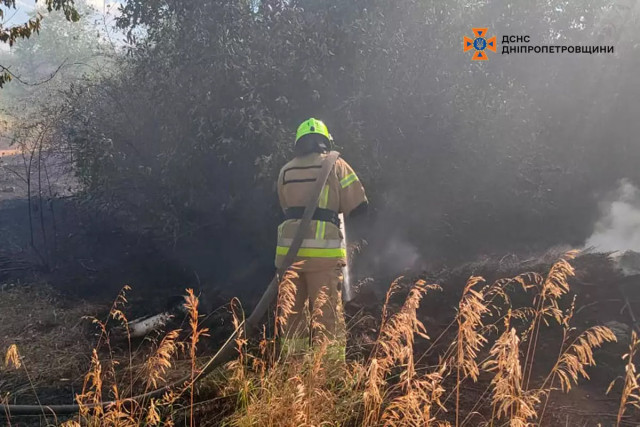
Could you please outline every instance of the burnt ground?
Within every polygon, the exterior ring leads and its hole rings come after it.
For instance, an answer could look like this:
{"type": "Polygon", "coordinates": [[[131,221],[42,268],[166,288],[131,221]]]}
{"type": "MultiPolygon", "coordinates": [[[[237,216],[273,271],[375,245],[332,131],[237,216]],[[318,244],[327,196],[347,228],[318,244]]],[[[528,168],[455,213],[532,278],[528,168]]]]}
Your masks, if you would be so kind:
{"type": "MultiPolygon", "coordinates": [[[[18,176],[0,167],[0,270],[0,351],[4,352],[11,343],[17,344],[25,361],[26,371],[0,370],[0,394],[10,393],[10,401],[24,403],[42,402],[69,403],[80,388],[96,338],[96,330],[83,316],[97,316],[104,319],[112,301],[124,284],[132,285],[126,312],[130,318],[163,310],[169,300],[190,286],[203,293],[203,313],[215,313],[207,320],[213,334],[202,347],[203,355],[210,354],[225,337],[229,324],[225,309],[219,310],[239,289],[233,283],[268,281],[270,272],[251,264],[228,282],[202,282],[195,272],[177,261],[156,241],[130,233],[97,214],[83,210],[80,203],[60,188],[57,197],[29,206],[25,199],[26,192],[18,176]]],[[[625,277],[604,254],[586,254],[573,261],[578,274],[571,282],[572,292],[576,294],[576,309],[572,324],[578,332],[595,324],[605,324],[615,329],[620,340],[596,352],[598,365],[588,369],[591,381],[583,381],[568,394],[554,392],[543,423],[550,426],[614,426],[620,395],[619,383],[608,396],[605,391],[613,379],[625,373],[620,356],[625,353],[634,318],[640,311],[640,281],[638,277],[625,277]]],[[[477,261],[453,266],[440,263],[431,265],[424,271],[406,271],[404,276],[414,279],[419,277],[440,284],[444,290],[431,293],[423,300],[419,314],[433,339],[444,333],[439,343],[451,342],[445,330],[453,318],[466,279],[471,275],[482,275],[489,282],[528,271],[546,272],[563,250],[527,256],[488,256],[477,261]]],[[[353,328],[350,340],[351,357],[366,354],[367,346],[375,335],[385,289],[394,277],[378,275],[367,281],[355,301],[346,308],[353,328]]],[[[558,327],[542,330],[533,383],[543,377],[558,354],[559,331],[558,327]]],[[[473,407],[489,384],[482,376],[478,383],[466,383],[463,406],[468,410],[473,407]]],[[[425,365],[434,365],[442,348],[437,344],[421,362],[425,365]]],[[[640,425],[640,413],[629,411],[623,425],[640,425]]],[[[241,295],[246,307],[250,307],[260,296],[254,292],[241,295]]],[[[148,343],[134,343],[140,361],[149,350],[148,343]]],[[[2,157],[3,162],[20,166],[20,156],[2,157]]],[[[115,342],[115,351],[119,358],[126,353],[126,345],[115,342]]],[[[481,424],[483,411],[470,417],[469,425],[481,424]]],[[[391,303],[396,308],[403,302],[401,293],[391,303]]],[[[430,343],[421,342],[419,352],[429,348],[430,343]]],[[[18,420],[11,425],[30,425],[24,420],[18,420]]],[[[524,301],[531,296],[518,295],[524,301]]]]}
{"type": "Polygon", "coordinates": [[[186,287],[199,288],[204,286],[195,274],[172,260],[165,244],[155,241],[149,237],[134,234],[115,223],[108,215],[85,208],[82,198],[73,195],[78,191],[73,176],[62,161],[52,156],[48,158],[51,185],[44,185],[40,194],[33,176],[32,203],[28,203],[23,157],[17,154],[0,157],[0,258],[0,280],[44,281],[68,299],[80,299],[99,303],[111,300],[125,284],[134,288],[130,297],[137,302],[144,300],[148,311],[164,306],[167,294],[182,294],[186,287]]]}

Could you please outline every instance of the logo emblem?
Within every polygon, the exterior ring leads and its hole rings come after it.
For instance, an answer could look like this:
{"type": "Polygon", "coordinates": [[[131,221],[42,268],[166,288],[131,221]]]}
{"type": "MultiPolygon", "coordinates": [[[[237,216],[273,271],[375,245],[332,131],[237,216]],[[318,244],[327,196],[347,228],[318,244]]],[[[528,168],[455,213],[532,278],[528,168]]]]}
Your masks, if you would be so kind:
{"type": "Polygon", "coordinates": [[[497,52],[497,44],[496,35],[488,39],[485,37],[489,28],[471,28],[475,36],[474,39],[464,36],[463,41],[463,51],[466,52],[473,49],[475,50],[472,60],[476,61],[481,60],[488,60],[487,49],[493,52],[497,52]]]}

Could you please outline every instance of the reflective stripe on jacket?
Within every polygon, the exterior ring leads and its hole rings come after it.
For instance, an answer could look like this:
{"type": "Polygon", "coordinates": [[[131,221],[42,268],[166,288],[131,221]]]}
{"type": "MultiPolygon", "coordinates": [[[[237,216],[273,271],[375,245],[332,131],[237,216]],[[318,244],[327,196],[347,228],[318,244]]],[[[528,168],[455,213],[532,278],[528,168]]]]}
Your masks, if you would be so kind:
{"type": "MultiPolygon", "coordinates": [[[[305,260],[302,270],[332,268],[339,261],[345,262],[346,250],[344,239],[340,230],[335,224],[325,221],[312,220],[304,235],[304,239],[295,261],[305,260]]],[[[326,154],[312,153],[305,156],[294,158],[281,169],[278,180],[277,187],[280,204],[283,210],[292,207],[305,207],[326,154]]],[[[318,207],[332,210],[339,213],[343,212],[346,216],[356,207],[367,200],[364,189],[356,174],[345,160],[338,158],[319,197],[318,207]]],[[[278,241],[276,251],[276,265],[278,269],[288,251],[299,224],[300,219],[288,219],[278,226],[278,241]]]]}

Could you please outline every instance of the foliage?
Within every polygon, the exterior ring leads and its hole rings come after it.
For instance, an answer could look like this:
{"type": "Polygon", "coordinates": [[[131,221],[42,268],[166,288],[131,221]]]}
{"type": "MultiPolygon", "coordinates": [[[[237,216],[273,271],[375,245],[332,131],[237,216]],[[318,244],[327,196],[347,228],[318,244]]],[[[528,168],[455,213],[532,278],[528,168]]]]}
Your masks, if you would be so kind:
{"type": "MultiPolygon", "coordinates": [[[[0,21],[0,39],[0,43],[6,43],[12,46],[18,39],[28,39],[34,34],[39,33],[43,16],[38,14],[30,19],[25,24],[6,28],[0,21]]],[[[76,22],[80,19],[80,15],[74,6],[74,0],[45,0],[44,3],[48,12],[62,10],[66,19],[72,22],[76,22]]],[[[7,67],[0,65],[0,89],[6,83],[10,81],[14,75],[7,67]]],[[[1,0],[0,5],[5,7],[5,9],[0,9],[0,20],[2,21],[7,11],[16,8],[16,0],[1,0]]]]}
{"type": "MultiPolygon", "coordinates": [[[[108,32],[104,27],[104,23],[99,21],[94,9],[83,0],[75,2],[73,7],[77,14],[84,19],[80,22],[69,22],[62,11],[52,10],[39,25],[39,37],[17,40],[10,52],[0,54],[0,62],[14,74],[20,77],[20,81],[3,89],[0,106],[4,114],[14,117],[19,122],[32,122],[42,110],[59,107],[63,100],[60,92],[68,89],[69,85],[94,81],[108,73],[112,68],[116,53],[108,32]]],[[[37,17],[39,12],[35,11],[31,14],[37,17]]]]}
{"type": "Polygon", "coordinates": [[[627,152],[633,152],[637,123],[626,111],[640,88],[633,76],[635,47],[628,26],[638,18],[636,11],[625,15],[625,24],[612,33],[605,31],[614,0],[572,3],[549,1],[509,9],[497,4],[400,1],[251,2],[238,0],[217,2],[131,1],[122,6],[119,25],[130,34],[129,58],[119,66],[120,72],[96,85],[78,85],[71,89],[62,128],[77,155],[78,174],[93,205],[118,217],[131,229],[161,237],[181,254],[196,248],[207,263],[185,255],[192,268],[207,276],[207,268],[233,269],[234,262],[248,255],[267,265],[273,256],[260,248],[271,247],[278,218],[273,182],[290,151],[296,124],[311,115],[324,118],[345,158],[353,164],[368,191],[375,214],[369,225],[370,263],[392,237],[417,247],[423,255],[470,256],[480,251],[528,249],[558,243],[580,244],[590,231],[598,207],[593,194],[609,188],[624,175],[638,181],[638,171],[627,152]],[[497,34],[529,34],[538,43],[616,44],[618,57],[577,56],[494,55],[486,64],[473,63],[459,51],[460,38],[470,32],[470,13],[497,34]],[[614,132],[618,138],[615,149],[603,150],[604,131],[614,132]],[[222,257],[220,265],[211,266],[210,258],[222,257]],[[602,109],[587,100],[598,99],[602,109]]]}

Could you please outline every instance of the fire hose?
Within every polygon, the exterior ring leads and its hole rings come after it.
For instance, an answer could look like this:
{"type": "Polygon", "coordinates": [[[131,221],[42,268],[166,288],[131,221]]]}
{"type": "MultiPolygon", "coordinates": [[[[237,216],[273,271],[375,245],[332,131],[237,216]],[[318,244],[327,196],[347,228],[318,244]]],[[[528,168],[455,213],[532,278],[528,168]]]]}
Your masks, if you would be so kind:
{"type": "MultiPolygon", "coordinates": [[[[250,315],[236,328],[218,351],[208,361],[192,381],[190,375],[158,389],[134,396],[126,400],[138,402],[161,395],[171,389],[189,382],[190,386],[204,377],[216,368],[233,359],[236,355],[235,342],[238,333],[244,329],[247,337],[253,336],[258,329],[260,322],[277,296],[280,278],[283,274],[292,264],[304,238],[304,232],[308,227],[318,203],[320,194],[340,153],[332,150],[324,159],[320,172],[314,186],[295,235],[281,267],[269,284],[266,290],[250,315]]],[[[57,415],[66,415],[80,412],[80,404],[34,405],[0,404],[0,413],[4,413],[7,418],[13,415],[34,416],[46,414],[57,415]]],[[[107,401],[97,404],[82,405],[89,410],[99,406],[106,407],[117,403],[112,401],[107,401]]]]}

